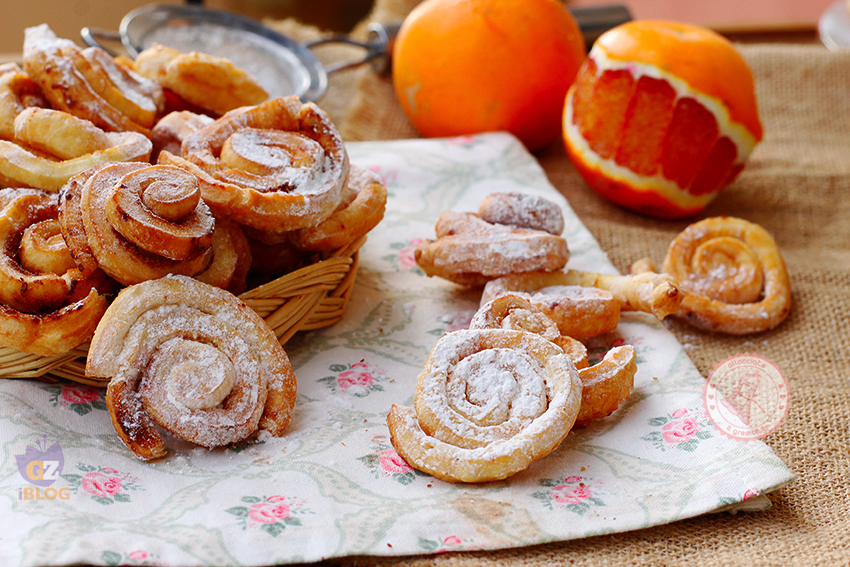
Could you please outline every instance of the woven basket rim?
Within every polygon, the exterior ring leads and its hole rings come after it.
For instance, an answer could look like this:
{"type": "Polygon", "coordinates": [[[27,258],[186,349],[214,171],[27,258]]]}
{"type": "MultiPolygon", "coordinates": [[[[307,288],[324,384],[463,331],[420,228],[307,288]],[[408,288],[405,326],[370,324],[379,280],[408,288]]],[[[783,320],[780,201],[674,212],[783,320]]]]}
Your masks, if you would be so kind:
{"type": "MultiPolygon", "coordinates": [[[[244,302],[262,316],[283,345],[299,330],[314,330],[334,324],[342,318],[349,302],[359,263],[359,251],[366,240],[364,236],[334,251],[322,254],[311,263],[249,290],[238,296],[244,302]]],[[[48,356],[18,351],[10,347],[0,346],[0,378],[39,378],[51,381],[63,379],[98,387],[105,386],[105,381],[86,377],[84,371],[88,342],[66,353],[48,356]]]]}

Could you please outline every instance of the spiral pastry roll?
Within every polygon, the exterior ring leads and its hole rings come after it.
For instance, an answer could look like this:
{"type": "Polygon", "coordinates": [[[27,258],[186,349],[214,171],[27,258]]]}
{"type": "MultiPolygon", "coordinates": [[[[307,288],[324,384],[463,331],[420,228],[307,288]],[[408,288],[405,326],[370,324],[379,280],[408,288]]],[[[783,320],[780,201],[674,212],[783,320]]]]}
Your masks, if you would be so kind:
{"type": "Polygon", "coordinates": [[[212,123],[214,119],[206,115],[195,113],[187,110],[170,112],[157,122],[151,132],[153,148],[151,155],[152,162],[156,162],[160,153],[166,151],[179,156],[182,150],[182,143],[185,138],[203,127],[212,123]]]}
{"type": "Polygon", "coordinates": [[[230,293],[185,276],[169,276],[124,288],[107,311],[96,330],[90,346],[86,364],[86,375],[108,379],[107,404],[119,437],[134,454],[145,461],[166,455],[165,444],[155,424],[186,440],[210,448],[224,446],[244,439],[258,429],[264,429],[276,436],[282,435],[290,420],[296,393],[296,380],[287,355],[268,326],[254,311],[230,293]]]}
{"type": "Polygon", "coordinates": [[[247,286],[247,278],[252,262],[251,245],[238,224],[229,219],[216,219],[215,231],[212,243],[212,254],[209,264],[200,272],[193,277],[207,284],[226,289],[235,295],[243,293],[247,286]]]}
{"type": "Polygon", "coordinates": [[[502,296],[519,296],[526,299],[536,309],[555,322],[561,335],[581,340],[601,335],[614,330],[619,322],[621,310],[620,304],[611,292],[601,289],[565,284],[565,273],[557,270],[552,272],[538,271],[509,275],[490,281],[485,285],[480,302],[481,308],[502,296]]]}
{"type": "Polygon", "coordinates": [[[392,443],[400,455],[413,467],[449,482],[480,482],[503,479],[525,469],[534,461],[547,455],[557,447],[572,428],[579,409],[582,387],[576,368],[560,348],[544,338],[531,333],[500,329],[458,331],[447,335],[437,343],[416,383],[415,409],[393,405],[387,419],[392,443]]]}
{"type": "Polygon", "coordinates": [[[537,306],[524,296],[508,294],[497,297],[483,305],[475,314],[470,323],[470,329],[514,329],[536,334],[551,341],[562,349],[577,368],[582,385],[582,397],[576,425],[586,425],[596,419],[607,416],[616,410],[631,394],[637,369],[635,348],[629,345],[616,347],[607,352],[603,360],[593,366],[589,366],[586,347],[576,339],[560,334],[556,324],[537,306]]]}
{"type": "Polygon", "coordinates": [[[52,107],[90,121],[105,131],[114,132],[134,131],[149,136],[151,128],[164,106],[165,100],[161,87],[156,83],[115,62],[100,48],[81,49],[69,40],[58,38],[46,24],[25,29],[23,52],[24,71],[39,84],[52,107]]]}
{"type": "Polygon", "coordinates": [[[775,328],[788,316],[791,304],[790,282],[785,263],[773,237],[760,225],[735,217],[713,217],[692,224],[676,237],[670,246],[661,270],[677,280],[685,294],[678,314],[700,329],[739,335],[760,332],[775,328]]]}
{"type": "Polygon", "coordinates": [[[339,207],[332,215],[317,225],[297,230],[291,236],[291,242],[298,250],[313,251],[328,251],[337,249],[364,236],[374,228],[383,218],[386,207],[387,190],[379,177],[361,168],[352,165],[346,192],[351,198],[344,195],[339,207]]]}
{"type": "Polygon", "coordinates": [[[0,140],[0,183],[9,186],[25,186],[54,191],[58,191],[69,178],[94,166],[108,162],[148,161],[152,145],[149,138],[134,132],[107,133],[90,122],[61,111],[31,107],[19,113],[14,120],[14,137],[12,141],[0,140]]]}
{"type": "Polygon", "coordinates": [[[526,295],[516,294],[508,294],[498,296],[481,306],[471,319],[469,329],[502,329],[519,330],[537,334],[559,346],[566,353],[578,370],[588,367],[587,350],[583,343],[566,335],[562,334],[556,323],[538,306],[532,303],[526,295]]]}
{"type": "Polygon", "coordinates": [[[107,296],[113,289],[113,283],[99,270],[85,276],[77,268],[62,238],[57,218],[58,210],[56,195],[33,189],[5,189],[0,192],[0,202],[3,206],[0,216],[0,292],[0,344],[21,351],[44,355],[62,354],[78,346],[89,339],[108,304],[107,296]]]}
{"type": "Polygon", "coordinates": [[[97,266],[125,286],[171,274],[195,275],[207,265],[214,236],[215,220],[200,196],[199,180],[189,172],[173,166],[155,166],[139,163],[121,163],[99,166],[72,178],[61,191],[59,217],[62,233],[77,264],[85,274],[97,266]]]}
{"type": "Polygon", "coordinates": [[[349,158],[338,131],[325,113],[312,103],[302,104],[296,96],[270,100],[257,106],[233,110],[185,139],[182,146],[182,159],[167,152],[160,153],[159,162],[181,165],[188,168],[205,181],[203,197],[217,215],[232,218],[241,224],[265,231],[289,231],[316,225],[330,216],[338,206],[349,175],[349,158]]]}

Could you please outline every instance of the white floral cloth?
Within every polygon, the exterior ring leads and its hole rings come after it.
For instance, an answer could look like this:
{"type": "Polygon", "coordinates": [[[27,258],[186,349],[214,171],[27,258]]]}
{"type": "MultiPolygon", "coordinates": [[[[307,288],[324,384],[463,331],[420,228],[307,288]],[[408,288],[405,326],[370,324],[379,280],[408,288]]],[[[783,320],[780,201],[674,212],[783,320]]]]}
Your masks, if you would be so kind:
{"type": "Polygon", "coordinates": [[[634,394],[617,412],[587,428],[573,431],[555,452],[506,481],[477,485],[451,485],[413,470],[393,451],[384,419],[392,403],[412,405],[415,380],[435,342],[446,332],[466,327],[479,301],[478,293],[423,274],[415,265],[412,248],[422,239],[433,237],[435,220],[443,210],[474,211],[485,195],[502,190],[540,194],[563,206],[572,267],[615,273],[606,256],[535,161],[514,138],[501,133],[453,139],[349,144],[351,161],[383,176],[389,191],[387,215],[363,248],[356,287],[344,319],[331,328],[297,335],[287,346],[299,383],[297,411],[285,438],[260,435],[232,448],[211,451],[169,438],[169,457],[154,463],[141,463],[121,444],[113,428],[100,389],[66,383],[55,385],[23,380],[0,380],[0,525],[0,564],[5,565],[263,565],[305,562],[352,554],[393,555],[505,548],[643,528],[738,505],[757,509],[770,502],[763,495],[791,480],[793,475],[763,442],[738,442],[724,436],[707,420],[702,397],[705,381],[671,333],[653,317],[626,313],[616,331],[593,342],[588,351],[596,361],[612,346],[627,343],[637,349],[638,365],[634,394]]]}

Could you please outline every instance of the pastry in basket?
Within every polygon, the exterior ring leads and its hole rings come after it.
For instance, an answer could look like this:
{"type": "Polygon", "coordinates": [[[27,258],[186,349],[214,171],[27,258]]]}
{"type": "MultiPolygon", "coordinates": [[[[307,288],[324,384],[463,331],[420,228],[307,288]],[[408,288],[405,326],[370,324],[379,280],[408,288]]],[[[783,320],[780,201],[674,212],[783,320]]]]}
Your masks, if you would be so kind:
{"type": "Polygon", "coordinates": [[[44,97],[40,87],[15,63],[0,64],[0,139],[13,140],[15,136],[14,131],[14,118],[27,108],[32,107],[48,108],[49,104],[44,97]]]}
{"type": "Polygon", "coordinates": [[[235,295],[239,295],[246,290],[248,274],[252,263],[252,255],[251,246],[239,224],[227,218],[220,218],[216,220],[209,265],[193,276],[198,280],[216,287],[226,289],[235,295]]]}
{"type": "Polygon", "coordinates": [[[538,270],[545,271],[557,270],[565,266],[569,258],[569,250],[565,239],[545,231],[490,223],[473,213],[444,211],[435,225],[436,239],[423,241],[415,250],[415,258],[418,266],[429,276],[438,276],[461,285],[483,285],[488,281],[505,275],[538,270]]]}
{"type": "MultiPolygon", "coordinates": [[[[589,367],[586,348],[581,342],[569,336],[560,334],[558,327],[548,316],[544,310],[524,296],[507,294],[498,297],[481,306],[470,322],[470,329],[503,328],[535,333],[551,341],[560,347],[578,369],[582,385],[582,399],[576,425],[586,425],[594,420],[611,414],[630,396],[634,385],[634,377],[637,370],[635,349],[630,344],[611,348],[599,363],[589,367]]],[[[583,320],[593,315],[593,308],[588,313],[580,315],[583,320]]]]}
{"type": "Polygon", "coordinates": [[[164,88],[174,93],[184,101],[216,116],[220,116],[231,110],[244,106],[257,105],[268,99],[269,95],[256,79],[244,70],[237,67],[229,60],[198,52],[185,53],[159,44],[155,44],[138,54],[134,63],[134,69],[140,74],[159,83],[164,88]]]}
{"type": "Polygon", "coordinates": [[[292,232],[291,241],[295,248],[306,251],[329,251],[337,249],[364,236],[379,224],[385,213],[387,197],[387,190],[379,176],[364,169],[351,165],[349,178],[337,210],[329,217],[315,226],[307,227],[292,232]]]}
{"type": "Polygon", "coordinates": [[[256,313],[231,293],[184,276],[167,276],[123,289],[100,321],[90,345],[86,365],[86,376],[109,379],[106,398],[112,421],[121,440],[140,459],[148,460],[163,457],[167,452],[164,440],[156,425],[183,439],[208,448],[221,447],[243,440],[259,429],[280,437],[289,424],[295,400],[297,383],[289,359],[272,331],[256,313]]]}
{"type": "MultiPolygon", "coordinates": [[[[675,278],[685,295],[677,314],[696,327],[706,330],[738,335],[761,332],[775,328],[788,316],[791,304],[790,281],[785,263],[773,237],[760,225],[735,217],[712,217],[692,224],[677,236],[670,245],[662,268],[663,272],[675,278]]],[[[644,260],[632,266],[634,272],[655,271],[652,262],[644,260]]]]}
{"type": "Polygon", "coordinates": [[[74,177],[64,186],[60,195],[60,222],[62,233],[76,263],[85,274],[98,267],[125,286],[171,274],[195,275],[209,264],[215,229],[215,218],[200,196],[200,182],[193,174],[181,168],[139,163],[112,163],[98,166],[74,177]]]}
{"type": "Polygon", "coordinates": [[[534,461],[547,455],[556,448],[571,430],[580,407],[582,386],[575,366],[561,348],[538,334],[501,328],[456,331],[445,336],[436,344],[417,380],[414,408],[393,405],[387,419],[392,443],[399,454],[414,468],[451,482],[480,482],[504,479],[526,468],[534,461]]]}
{"type": "Polygon", "coordinates": [[[57,196],[43,191],[30,189],[2,189],[0,193],[0,251],[0,345],[20,351],[44,355],[63,354],[90,339],[99,320],[109,304],[108,294],[113,291],[114,283],[99,270],[84,275],[76,266],[62,238],[57,218],[58,213],[57,196]]]}
{"type": "Polygon", "coordinates": [[[152,146],[150,140],[143,135],[135,132],[105,132],[91,122],[61,111],[32,107],[20,112],[14,119],[14,136],[12,140],[0,140],[0,185],[11,186],[26,186],[54,191],[58,191],[69,178],[99,164],[109,162],[148,161],[152,146]]]}
{"type": "Polygon", "coordinates": [[[117,63],[101,49],[96,47],[81,49],[69,40],[60,38],[45,24],[25,29],[23,49],[23,63],[25,72],[41,86],[45,96],[54,109],[61,110],[90,121],[104,130],[111,132],[134,131],[149,136],[151,128],[164,108],[165,99],[160,85],[117,63]]]}
{"type": "Polygon", "coordinates": [[[217,215],[228,217],[242,224],[262,231],[288,231],[314,226],[326,219],[337,209],[349,174],[349,158],[339,132],[325,113],[312,103],[302,104],[296,95],[234,110],[190,135],[182,143],[182,157],[164,151],[159,155],[159,163],[179,165],[191,171],[204,181],[203,198],[217,215]]]}
{"type": "Polygon", "coordinates": [[[155,163],[160,153],[164,150],[176,155],[181,155],[182,143],[184,139],[201,128],[210,124],[214,121],[213,117],[185,110],[171,112],[167,114],[156,123],[151,132],[151,138],[153,146],[151,154],[151,161],[155,163]]]}

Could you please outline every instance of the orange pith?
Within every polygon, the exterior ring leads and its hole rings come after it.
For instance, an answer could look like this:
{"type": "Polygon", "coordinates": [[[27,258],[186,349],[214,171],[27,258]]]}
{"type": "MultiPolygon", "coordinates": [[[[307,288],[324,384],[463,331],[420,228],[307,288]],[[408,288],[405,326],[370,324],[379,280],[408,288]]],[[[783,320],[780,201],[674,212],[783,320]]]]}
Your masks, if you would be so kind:
{"type": "Polygon", "coordinates": [[[621,205],[656,216],[674,218],[696,214],[740,173],[748,156],[763,134],[756,106],[752,74],[743,59],[728,41],[709,30],[680,23],[637,21],[615,28],[598,39],[568,94],[564,118],[564,137],[569,156],[589,185],[605,197],[621,205]]]}
{"type": "Polygon", "coordinates": [[[538,148],[560,137],[563,103],[567,90],[586,54],[580,31],[570,12],[557,0],[426,0],[415,8],[405,20],[396,40],[393,55],[393,81],[399,101],[415,128],[426,137],[461,135],[500,130],[512,132],[531,149],[538,148]]]}

